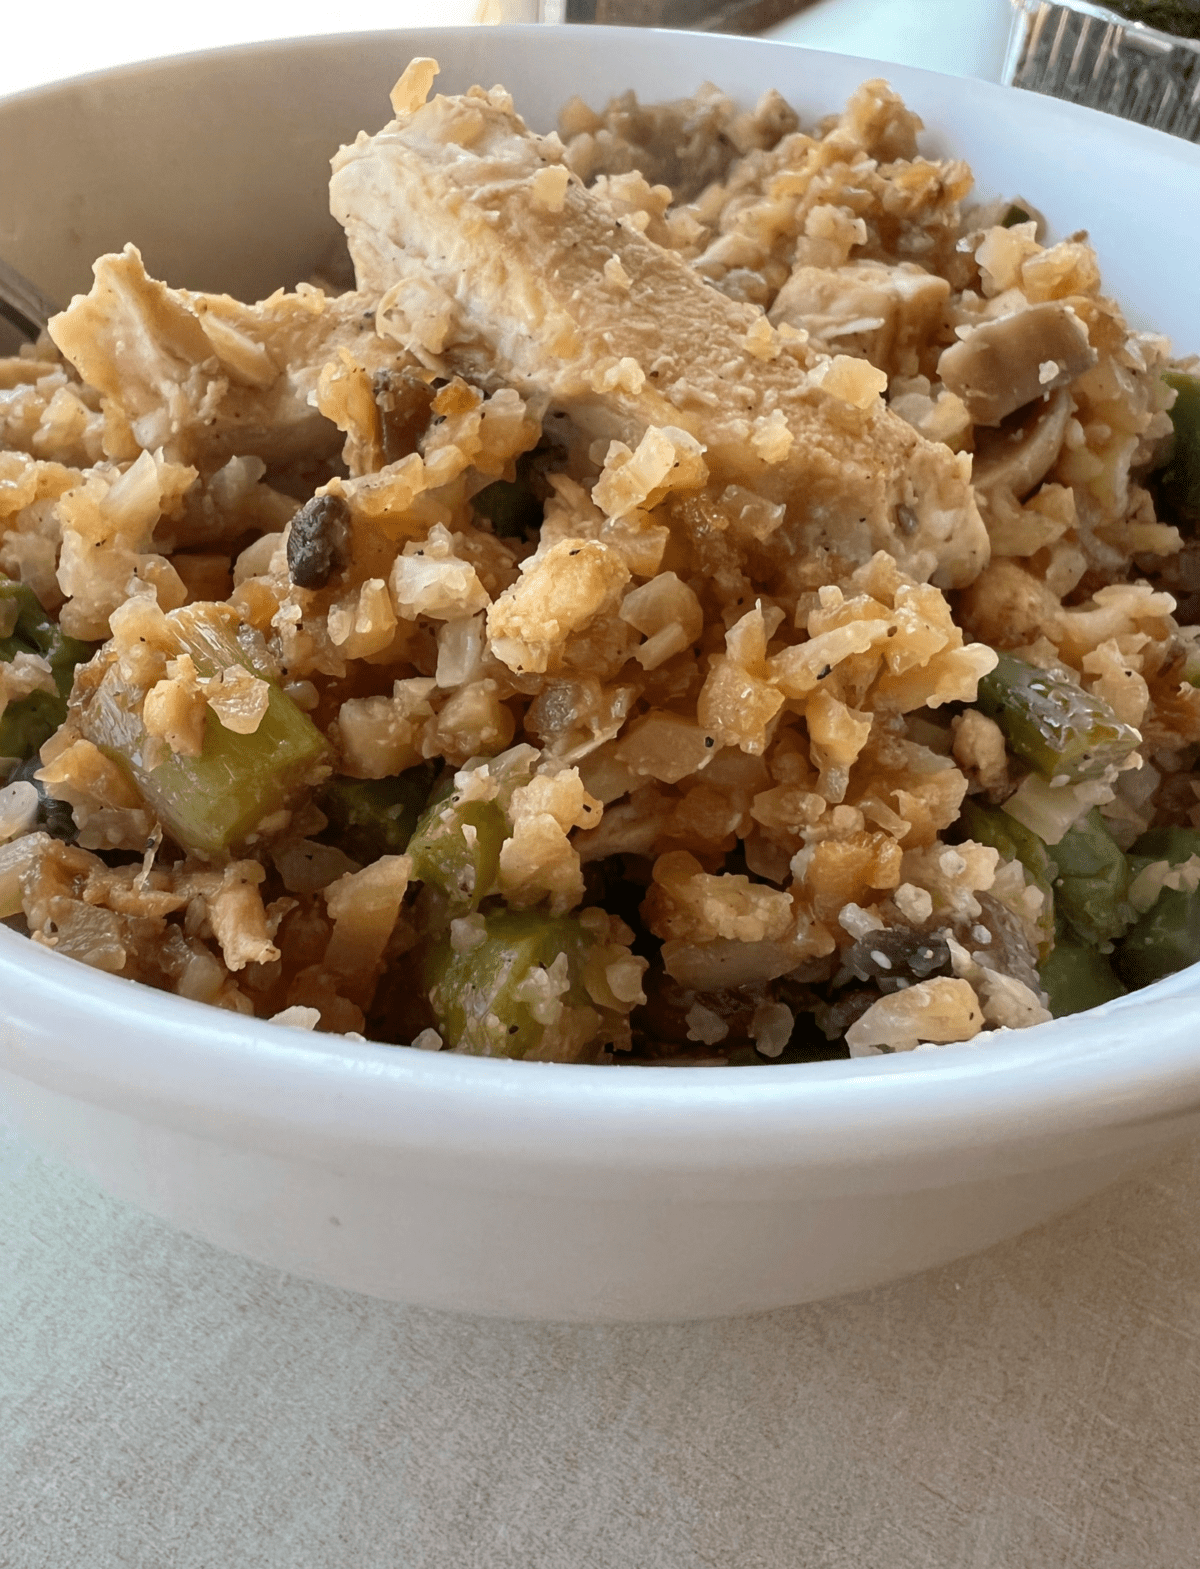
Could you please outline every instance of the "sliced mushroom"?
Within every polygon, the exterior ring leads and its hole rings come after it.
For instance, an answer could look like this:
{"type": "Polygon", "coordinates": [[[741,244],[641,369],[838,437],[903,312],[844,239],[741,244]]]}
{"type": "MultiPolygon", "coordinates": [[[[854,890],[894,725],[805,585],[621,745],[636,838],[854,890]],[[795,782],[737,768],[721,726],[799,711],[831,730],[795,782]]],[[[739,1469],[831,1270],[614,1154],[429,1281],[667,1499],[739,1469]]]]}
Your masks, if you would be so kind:
{"type": "Polygon", "coordinates": [[[977,433],[972,479],[978,493],[1004,487],[1020,500],[1029,495],[1044,478],[1054,464],[1061,449],[1072,410],[1072,400],[1068,390],[1063,386],[1046,399],[1029,404],[1007,420],[997,430],[987,429],[977,433]]]}
{"type": "Polygon", "coordinates": [[[303,589],[318,589],[325,587],[335,570],[345,565],[348,558],[350,509],[342,497],[330,494],[312,497],[292,518],[287,541],[287,562],[292,582],[303,589]]]}
{"type": "Polygon", "coordinates": [[[372,383],[373,394],[380,415],[383,463],[390,464],[417,450],[420,437],[425,433],[431,418],[431,407],[436,391],[425,375],[412,367],[381,369],[375,372],[372,383]]]}
{"type": "Polygon", "coordinates": [[[968,336],[944,350],[938,362],[938,376],[948,388],[959,396],[976,424],[997,425],[1009,414],[1047,393],[1065,386],[1096,363],[1098,356],[1090,346],[1085,325],[1068,305],[1047,301],[979,325],[968,336]]]}

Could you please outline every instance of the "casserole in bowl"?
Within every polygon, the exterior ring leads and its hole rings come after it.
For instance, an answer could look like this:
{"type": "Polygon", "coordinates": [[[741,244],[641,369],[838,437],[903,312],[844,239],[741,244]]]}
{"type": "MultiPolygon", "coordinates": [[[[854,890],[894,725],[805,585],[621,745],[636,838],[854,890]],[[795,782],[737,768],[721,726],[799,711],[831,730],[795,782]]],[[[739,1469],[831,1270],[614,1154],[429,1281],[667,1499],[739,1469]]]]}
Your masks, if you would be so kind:
{"type": "MultiPolygon", "coordinates": [[[[1041,1219],[1114,1178],[1197,1116],[1190,974],[1091,1013],[941,1051],[861,1061],[764,1067],[753,1074],[488,1061],[298,1034],[67,967],[60,958],[1,931],[5,1091],[29,1131],[121,1193],[224,1245],[338,1284],[429,1304],[550,1317],[666,1317],[749,1310],[861,1286],[952,1257],[1041,1219]]],[[[1195,151],[1070,109],[960,82],[759,43],[645,34],[637,62],[626,60],[620,33],[489,32],[402,35],[374,39],[279,45],[139,68],[14,99],[0,111],[0,136],[39,151],[17,174],[11,259],[64,296],[85,285],[90,257],[136,236],[153,273],[254,298],[319,264],[332,233],[322,211],[325,157],[364,124],[411,55],[437,55],[446,92],[501,79],[534,125],[550,126],[566,81],[596,103],[631,85],[644,99],[678,95],[712,79],[747,102],[774,86],[809,120],[838,107],[866,74],[887,74],[928,126],[930,148],[968,158],[984,195],[1022,191],[1063,231],[1087,221],[1110,288],[1138,323],[1168,329],[1184,349],[1197,339],[1177,232],[1189,222],[1178,166],[1195,151]],[[1103,139],[1109,179],[1101,191],[1079,178],[1103,139]],[[118,151],[88,170],[89,120],[118,151]],[[76,222],[55,228],[71,180],[76,222]]]]}

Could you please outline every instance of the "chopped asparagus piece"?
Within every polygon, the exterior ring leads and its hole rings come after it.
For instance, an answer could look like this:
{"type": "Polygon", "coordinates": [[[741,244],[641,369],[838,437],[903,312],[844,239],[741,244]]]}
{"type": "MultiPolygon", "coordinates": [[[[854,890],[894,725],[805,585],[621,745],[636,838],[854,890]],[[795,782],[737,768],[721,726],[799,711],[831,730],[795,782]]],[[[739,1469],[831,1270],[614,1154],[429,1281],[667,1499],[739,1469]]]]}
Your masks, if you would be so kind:
{"type": "Polygon", "coordinates": [[[7,705],[0,717],[0,757],[31,758],[64,721],[76,665],[92,658],[97,646],[64,636],[28,586],[0,577],[0,626],[7,630],[0,640],[0,662],[10,662],[21,651],[47,659],[57,692],[34,692],[7,705]]]}
{"type": "Polygon", "coordinates": [[[1040,965],[1039,972],[1041,984],[1048,996],[1050,1011],[1056,1018],[1085,1011],[1126,993],[1127,989],[1117,977],[1108,961],[1094,948],[1083,946],[1063,937],[1056,942],[1052,951],[1040,965]]]}
{"type": "Polygon", "coordinates": [[[1044,901],[1037,921],[1040,937],[1039,947],[1043,955],[1049,952],[1054,940],[1055,898],[1053,885],[1055,869],[1046,845],[1030,830],[1006,812],[985,806],[976,800],[968,799],[963,804],[961,821],[969,837],[977,842],[997,849],[1005,860],[1021,862],[1029,882],[1043,893],[1044,901]]]}
{"type": "Polygon", "coordinates": [[[533,538],[543,522],[543,497],[536,482],[535,460],[540,460],[544,468],[546,452],[535,449],[516,458],[516,478],[512,481],[496,480],[475,494],[471,502],[473,509],[490,520],[496,535],[503,538],[533,538]]]}
{"type": "Polygon", "coordinates": [[[1164,888],[1153,906],[1139,919],[1116,949],[1114,964],[1121,979],[1132,988],[1146,986],[1200,960],[1200,890],[1192,891],[1164,888]]]}
{"type": "Polygon", "coordinates": [[[1120,720],[1107,702],[1061,675],[1039,669],[1001,651],[996,669],[979,679],[977,705],[999,724],[1012,751],[1046,780],[1078,781],[1100,777],[1112,766],[1120,763],[1140,744],[1140,733],[1120,720]]]}
{"type": "Polygon", "coordinates": [[[477,909],[480,901],[496,891],[501,846],[511,832],[506,816],[496,801],[463,801],[451,782],[446,790],[438,792],[420,817],[408,846],[413,859],[413,877],[445,894],[453,911],[477,909]]]}
{"type": "Polygon", "coordinates": [[[1160,512],[1170,521],[1176,521],[1193,530],[1200,524],[1200,376],[1178,371],[1168,371],[1163,378],[1176,392],[1177,396],[1169,414],[1173,428],[1173,439],[1165,462],[1154,477],[1160,512]]]}
{"type": "Polygon", "coordinates": [[[440,1033],[453,1050],[476,1055],[563,1061],[579,1060],[598,1033],[601,1017],[590,1005],[580,977],[591,941],[576,916],[552,917],[539,911],[502,911],[472,918],[479,928],[456,947],[449,934],[433,945],[426,959],[425,978],[440,1033]]]}
{"type": "Polygon", "coordinates": [[[423,763],[401,774],[377,780],[362,780],[336,775],[317,793],[317,804],[329,820],[329,828],[320,836],[364,866],[387,854],[402,854],[407,848],[439,770],[437,763],[423,763]]]}
{"type": "Polygon", "coordinates": [[[1173,867],[1181,866],[1195,855],[1200,855],[1200,829],[1191,829],[1178,826],[1166,826],[1150,829],[1139,837],[1129,851],[1131,862],[1140,869],[1142,865],[1165,860],[1173,867]]]}
{"type": "Polygon", "coordinates": [[[1056,869],[1055,886],[1057,912],[1081,943],[1096,945],[1114,940],[1126,932],[1137,916],[1127,897],[1130,880],[1130,864],[1108,831],[1095,807],[1055,844],[1050,854],[1056,869]]]}
{"type": "Polygon", "coordinates": [[[1165,889],[1188,889],[1198,881],[1197,870],[1200,866],[1200,831],[1171,825],[1148,830],[1136,842],[1128,854],[1131,879],[1130,893],[1131,901],[1139,912],[1145,913],[1165,889]]]}
{"type": "Polygon", "coordinates": [[[469,761],[457,775],[449,777],[428,801],[407,848],[413,860],[413,876],[447,906],[450,916],[478,908],[481,901],[496,892],[501,848],[512,832],[506,809],[515,788],[528,782],[537,754],[530,746],[520,745],[496,757],[469,761]],[[485,775],[482,790],[467,787],[458,780],[481,769],[485,775]]]}
{"type": "MultiPolygon", "coordinates": [[[[1185,884],[1182,888],[1162,887],[1153,905],[1140,918],[1117,947],[1114,962],[1117,972],[1131,988],[1147,985],[1200,960],[1200,888],[1192,889],[1185,884]]],[[[1150,830],[1136,841],[1129,854],[1130,869],[1134,876],[1152,863],[1166,861],[1172,867],[1182,866],[1200,852],[1200,831],[1178,827],[1164,827],[1150,830]]]]}
{"type": "Polygon", "coordinates": [[[198,757],[173,757],[145,774],[133,771],[144,796],[170,835],[182,846],[215,855],[247,841],[265,820],[285,808],[312,778],[327,756],[328,745],[311,721],[278,687],[271,686],[266,712],[253,735],[239,735],[225,728],[213,712],[207,716],[203,750],[198,757]]]}
{"type": "Polygon", "coordinates": [[[0,756],[26,759],[36,756],[42,746],[57,730],[65,717],[67,704],[62,698],[45,692],[35,692],[8,704],[0,721],[0,756]]]}
{"type": "Polygon", "coordinates": [[[168,615],[181,651],[191,655],[201,677],[240,664],[268,682],[267,708],[253,733],[239,734],[227,729],[212,710],[206,714],[202,750],[197,756],[173,755],[159,762],[160,743],[153,747],[140,717],[146,690],[122,677],[115,655],[96,687],[84,694],[78,714],[81,733],[129,772],[151,811],[178,845],[214,856],[248,841],[269,820],[327,775],[328,744],[307,716],[270,678],[269,670],[249,640],[242,646],[236,614],[225,605],[195,604],[168,615]]]}

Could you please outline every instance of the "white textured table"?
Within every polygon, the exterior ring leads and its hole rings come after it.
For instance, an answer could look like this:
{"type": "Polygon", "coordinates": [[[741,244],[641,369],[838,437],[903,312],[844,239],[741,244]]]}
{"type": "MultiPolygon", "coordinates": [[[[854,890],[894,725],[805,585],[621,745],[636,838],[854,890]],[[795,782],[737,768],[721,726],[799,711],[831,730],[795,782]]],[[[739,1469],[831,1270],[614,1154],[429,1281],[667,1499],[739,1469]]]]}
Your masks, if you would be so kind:
{"type": "MultiPolygon", "coordinates": [[[[10,1137],[0,1136],[0,1569],[1194,1569],[1200,1546],[1200,1149],[1054,1224],[960,1265],[857,1298],[752,1319],[679,1326],[590,1329],[504,1324],[431,1315],[317,1287],[220,1253],[110,1200],[10,1137]]],[[[781,31],[795,40],[985,76],[997,74],[1005,0],[826,0],[781,31]]],[[[6,89],[77,67],[54,12],[33,10],[4,22],[27,36],[0,66],[6,89]]],[[[113,12],[135,17],[144,0],[125,0],[97,16],[96,64],[171,47],[160,5],[157,33],[114,38],[113,12]]],[[[210,7],[211,41],[262,34],[259,2],[210,7]]],[[[424,21],[424,0],[401,0],[380,22],[424,21]]],[[[329,28],[329,14],[298,4],[291,26],[329,28]]],[[[446,19],[465,19],[469,0],[447,0],[446,19]]]]}
{"type": "Polygon", "coordinates": [[[410,1310],[319,1287],[217,1252],[115,1202],[11,1140],[0,1142],[0,1566],[4,1569],[1194,1569],[1200,1546],[1200,1148],[1036,1232],[965,1263],[856,1298],[753,1318],[673,1326],[587,1328],[496,1323],[410,1310]]]}

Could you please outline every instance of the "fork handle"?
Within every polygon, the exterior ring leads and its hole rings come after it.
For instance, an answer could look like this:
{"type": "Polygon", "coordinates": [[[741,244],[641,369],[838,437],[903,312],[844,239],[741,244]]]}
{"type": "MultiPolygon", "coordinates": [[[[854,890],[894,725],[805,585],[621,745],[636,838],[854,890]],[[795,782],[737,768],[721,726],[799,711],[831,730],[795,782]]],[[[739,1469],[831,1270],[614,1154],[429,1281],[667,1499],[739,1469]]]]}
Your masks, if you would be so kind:
{"type": "Polygon", "coordinates": [[[26,277],[0,258],[0,315],[30,340],[36,340],[52,316],[62,308],[46,296],[26,277]]]}

